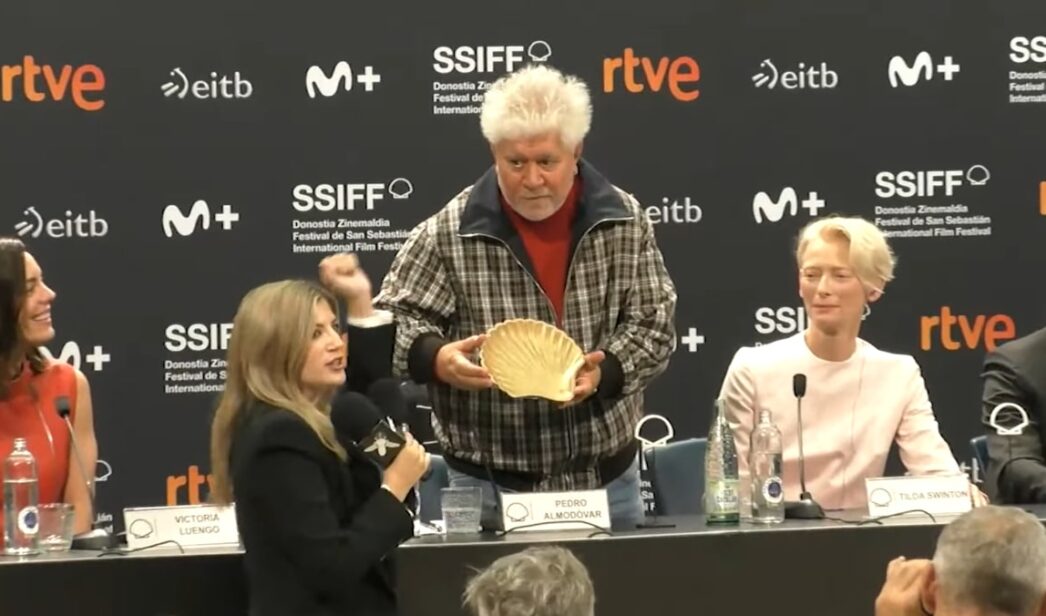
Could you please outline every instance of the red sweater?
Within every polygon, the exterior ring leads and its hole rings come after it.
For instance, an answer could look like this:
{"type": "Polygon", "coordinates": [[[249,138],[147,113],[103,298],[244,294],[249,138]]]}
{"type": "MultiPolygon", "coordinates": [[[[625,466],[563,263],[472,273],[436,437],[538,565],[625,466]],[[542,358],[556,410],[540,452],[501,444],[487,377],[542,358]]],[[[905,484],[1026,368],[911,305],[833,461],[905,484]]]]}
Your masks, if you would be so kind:
{"type": "Polygon", "coordinates": [[[547,219],[540,221],[530,221],[515,212],[499,192],[499,198],[503,209],[519,234],[534,269],[534,274],[538,283],[551,302],[556,318],[557,325],[561,324],[563,316],[563,308],[569,257],[571,248],[572,226],[577,210],[577,204],[580,193],[581,181],[578,176],[560,209],[547,219]]]}

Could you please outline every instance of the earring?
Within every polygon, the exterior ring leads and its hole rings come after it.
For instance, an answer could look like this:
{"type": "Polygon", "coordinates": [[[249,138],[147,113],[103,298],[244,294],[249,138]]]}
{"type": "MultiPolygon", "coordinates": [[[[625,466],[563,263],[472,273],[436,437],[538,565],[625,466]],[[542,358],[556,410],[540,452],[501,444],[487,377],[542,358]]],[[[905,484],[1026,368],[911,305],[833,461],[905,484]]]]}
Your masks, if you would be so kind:
{"type": "Polygon", "coordinates": [[[862,321],[866,320],[869,315],[870,317],[871,311],[870,305],[867,303],[865,304],[864,305],[864,309],[861,318],[862,321]]]}

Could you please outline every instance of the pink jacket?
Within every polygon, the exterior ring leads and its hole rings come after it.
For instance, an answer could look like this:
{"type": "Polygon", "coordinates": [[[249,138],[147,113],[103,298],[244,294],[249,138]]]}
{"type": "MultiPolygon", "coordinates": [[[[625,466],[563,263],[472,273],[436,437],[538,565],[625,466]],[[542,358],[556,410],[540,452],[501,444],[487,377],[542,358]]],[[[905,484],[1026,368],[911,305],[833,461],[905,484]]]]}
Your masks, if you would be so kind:
{"type": "Polygon", "coordinates": [[[807,388],[803,403],[804,444],[807,488],[824,509],[851,509],[867,507],[864,478],[882,476],[892,441],[898,444],[901,459],[910,474],[955,474],[961,471],[949,447],[941,435],[918,365],[912,356],[883,352],[859,338],[856,352],[846,361],[832,362],[817,358],[807,347],[802,333],[760,347],[744,347],[737,351],[722,385],[721,396],[726,400],[728,420],[735,434],[742,480],[746,480],[750,433],[761,409],[769,409],[782,434],[785,495],[788,500],[796,500],[799,494],[798,435],[795,398],[791,384],[795,373],[807,374],[807,388]]]}

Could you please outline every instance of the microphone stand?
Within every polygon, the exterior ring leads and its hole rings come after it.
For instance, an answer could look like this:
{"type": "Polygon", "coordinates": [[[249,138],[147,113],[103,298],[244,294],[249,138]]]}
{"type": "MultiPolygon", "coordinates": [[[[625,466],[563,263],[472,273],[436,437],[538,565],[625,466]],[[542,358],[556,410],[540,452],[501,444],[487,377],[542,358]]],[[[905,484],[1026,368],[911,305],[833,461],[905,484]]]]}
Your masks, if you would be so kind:
{"type": "Polygon", "coordinates": [[[801,493],[798,501],[785,502],[785,519],[817,520],[826,518],[822,507],[815,501],[807,489],[805,481],[805,459],[803,445],[803,429],[801,407],[802,396],[797,396],[797,404],[799,447],[799,464],[801,493]]]}
{"type": "MultiPolygon", "coordinates": [[[[74,429],[69,418],[69,412],[68,399],[63,397],[56,400],[56,409],[66,424],[69,432],[75,461],[87,488],[90,501],[92,518],[97,515],[93,476],[86,473],[74,429]]],[[[71,545],[72,550],[84,550],[105,551],[115,549],[118,545],[117,538],[106,529],[97,527],[96,522],[92,519],[90,531],[74,535],[71,545]]]]}

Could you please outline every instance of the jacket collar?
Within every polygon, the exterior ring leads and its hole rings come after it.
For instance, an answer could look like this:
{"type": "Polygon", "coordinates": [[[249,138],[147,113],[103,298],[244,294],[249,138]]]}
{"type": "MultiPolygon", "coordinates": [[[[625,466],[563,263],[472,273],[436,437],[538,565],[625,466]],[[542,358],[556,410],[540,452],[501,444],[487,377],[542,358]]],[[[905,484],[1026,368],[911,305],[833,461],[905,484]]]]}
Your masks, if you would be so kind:
{"type": "MultiPolygon", "coordinates": [[[[461,214],[458,235],[462,237],[477,235],[489,236],[508,242],[518,235],[509,219],[502,210],[499,200],[499,190],[495,169],[492,165],[474,184],[461,214]]],[[[573,234],[576,240],[590,229],[604,221],[630,219],[632,215],[614,186],[588,162],[581,158],[578,165],[582,183],[582,193],[579,197],[577,215],[573,224],[573,234]]]]}

